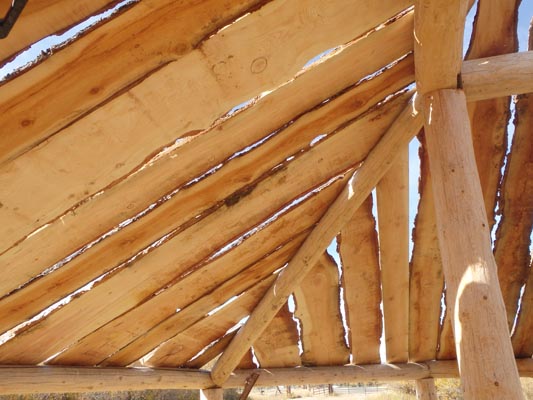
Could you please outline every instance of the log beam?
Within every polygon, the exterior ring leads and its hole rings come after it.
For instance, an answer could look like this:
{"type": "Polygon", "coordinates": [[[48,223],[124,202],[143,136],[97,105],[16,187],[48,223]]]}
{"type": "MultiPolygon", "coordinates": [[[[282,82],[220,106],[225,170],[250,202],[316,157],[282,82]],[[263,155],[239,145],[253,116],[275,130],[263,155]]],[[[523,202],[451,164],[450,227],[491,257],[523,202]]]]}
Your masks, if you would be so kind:
{"type": "Polygon", "coordinates": [[[434,379],[432,378],[426,378],[424,379],[415,380],[417,400],[438,400],[434,379]]]}
{"type": "Polygon", "coordinates": [[[406,148],[409,142],[419,131],[423,121],[415,107],[415,101],[414,96],[405,109],[395,121],[384,136],[367,157],[362,167],[356,171],[338,197],[310,234],[288,265],[257,306],[246,323],[239,331],[226,350],[219,359],[212,370],[212,379],[216,384],[221,386],[227,379],[235,368],[242,357],[264,330],[291,294],[314,266],[323,252],[333,239],[355,212],[397,158],[397,148],[406,148]]]}
{"type": "Polygon", "coordinates": [[[523,397],[508,330],[505,309],[498,281],[496,265],[492,251],[486,213],[476,165],[464,92],[460,90],[442,89],[430,93],[423,97],[423,112],[425,119],[426,138],[433,184],[437,224],[437,230],[450,308],[453,313],[453,325],[460,372],[466,399],[522,399],[523,397]]]}
{"type": "Polygon", "coordinates": [[[465,61],[462,66],[460,81],[469,102],[483,100],[500,97],[529,93],[533,92],[533,51],[527,51],[465,61]]]}
{"type": "MultiPolygon", "coordinates": [[[[208,371],[202,370],[130,368],[74,367],[44,366],[0,366],[0,394],[16,394],[82,392],[163,389],[211,389],[215,388],[208,371]]],[[[351,366],[280,368],[244,370],[236,370],[224,385],[224,388],[244,387],[251,374],[258,373],[259,377],[255,386],[260,387],[270,386],[334,384],[346,383],[353,384],[362,382],[418,380],[432,378],[455,378],[459,376],[456,361],[433,361],[424,363],[380,364],[351,366]]],[[[533,377],[533,358],[516,360],[522,377],[533,377]]]]}

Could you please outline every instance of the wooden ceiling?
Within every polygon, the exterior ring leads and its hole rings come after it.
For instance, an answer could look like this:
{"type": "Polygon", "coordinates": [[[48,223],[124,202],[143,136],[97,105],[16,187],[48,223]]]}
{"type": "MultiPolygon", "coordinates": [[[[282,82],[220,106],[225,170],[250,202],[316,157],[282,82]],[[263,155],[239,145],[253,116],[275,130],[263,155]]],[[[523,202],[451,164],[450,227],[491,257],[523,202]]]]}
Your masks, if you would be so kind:
{"type": "MultiPolygon", "coordinates": [[[[412,2],[405,0],[309,0],[103,1],[30,0],[8,38],[0,41],[2,65],[39,39],[64,32],[90,17],[114,9],[101,20],[49,51],[32,50],[37,59],[30,67],[14,71],[0,85],[0,331],[0,365],[138,366],[200,368],[217,358],[338,195],[410,100],[414,79],[412,2]]],[[[419,198],[409,198],[409,157],[407,145],[396,149],[400,157],[336,238],[337,248],[324,253],[241,362],[239,368],[321,366],[456,359],[455,348],[446,299],[424,135],[421,131],[419,198]],[[409,204],[419,204],[414,230],[409,231],[409,204]]],[[[530,240],[533,222],[533,103],[528,95],[469,102],[474,147],[490,226],[496,224],[494,250],[515,353],[517,358],[531,358],[533,351],[533,275],[531,271],[530,240]],[[515,128],[508,156],[508,124],[511,117],[515,128]]],[[[466,60],[517,52],[517,12],[520,1],[483,1],[478,4],[472,38],[466,60]]]]}

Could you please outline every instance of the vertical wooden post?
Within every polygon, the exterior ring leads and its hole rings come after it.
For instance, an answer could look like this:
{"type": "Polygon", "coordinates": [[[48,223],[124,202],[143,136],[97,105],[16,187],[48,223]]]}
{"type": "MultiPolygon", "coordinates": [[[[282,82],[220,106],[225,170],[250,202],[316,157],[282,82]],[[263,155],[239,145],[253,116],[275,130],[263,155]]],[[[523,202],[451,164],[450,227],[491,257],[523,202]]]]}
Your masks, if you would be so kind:
{"type": "Polygon", "coordinates": [[[438,399],[436,391],[435,383],[433,378],[428,378],[415,381],[417,398],[419,400],[436,400],[438,399]]]}
{"type": "Polygon", "coordinates": [[[448,296],[450,301],[459,367],[466,399],[524,399],[509,335],[506,315],[490,241],[490,234],[474,154],[465,96],[462,90],[442,89],[429,92],[423,99],[427,145],[434,192],[438,235],[448,296]]]}
{"type": "Polygon", "coordinates": [[[223,389],[221,388],[215,388],[213,389],[206,389],[200,390],[200,400],[223,400],[223,389]]]}

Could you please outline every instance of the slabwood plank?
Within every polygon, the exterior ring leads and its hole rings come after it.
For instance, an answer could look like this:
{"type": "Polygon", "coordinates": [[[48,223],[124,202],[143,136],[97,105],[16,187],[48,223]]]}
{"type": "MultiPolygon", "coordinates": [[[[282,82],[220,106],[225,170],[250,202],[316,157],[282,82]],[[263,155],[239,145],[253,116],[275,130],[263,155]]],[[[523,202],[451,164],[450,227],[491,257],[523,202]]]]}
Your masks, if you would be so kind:
{"type": "Polygon", "coordinates": [[[144,360],[144,365],[154,367],[174,367],[181,366],[214,340],[222,336],[242,319],[248,315],[260,299],[269,286],[275,279],[276,275],[273,275],[263,280],[215,313],[206,316],[200,321],[176,336],[166,341],[160,346],[144,360]]]}
{"type": "MultiPolygon", "coordinates": [[[[468,107],[476,161],[490,230],[495,222],[494,218],[502,167],[507,147],[507,127],[510,116],[510,97],[505,97],[475,102],[469,102],[468,107]]],[[[519,1],[509,1],[503,2],[490,0],[481,2],[478,5],[470,47],[465,58],[470,59],[476,59],[514,52],[518,49],[518,41],[516,32],[519,1]]],[[[445,317],[441,334],[438,359],[456,359],[455,346],[451,324],[451,316],[448,312],[445,317]]],[[[515,312],[511,312],[512,316],[508,316],[511,328],[515,312]]],[[[509,304],[510,309],[514,307],[509,304]]]]}
{"type": "MultiPolygon", "coordinates": [[[[317,135],[335,131],[338,127],[369,109],[374,103],[412,81],[412,58],[407,58],[395,67],[372,80],[349,90],[322,106],[308,111],[257,149],[229,161],[215,174],[179,192],[172,198],[139,220],[74,259],[55,272],[39,279],[20,291],[0,300],[0,327],[5,330],[34,315],[49,305],[132,256],[170,231],[197,221],[195,217],[205,211],[220,204],[226,198],[247,185],[253,185],[274,167],[307,146],[317,135]]],[[[249,129],[270,115],[266,112],[273,103],[265,100],[224,123],[211,135],[199,138],[170,154],[153,170],[132,178],[135,190],[141,191],[140,186],[158,172],[163,172],[159,179],[168,174],[168,168],[173,168],[175,172],[194,164],[194,160],[202,160],[204,155],[208,158],[210,150],[223,152],[228,145],[224,140],[233,140],[235,145],[248,146],[251,142],[249,135],[258,135],[260,129],[249,129]]],[[[6,292],[16,284],[21,284],[27,279],[29,272],[40,273],[35,264],[23,265],[15,253],[8,254],[13,263],[7,262],[5,279],[0,286],[6,292]]],[[[91,211],[99,212],[95,205],[83,210],[77,210],[73,217],[74,221],[83,212],[86,219],[91,211]]],[[[121,199],[133,190],[124,183],[126,193],[116,193],[121,199]]],[[[264,131],[265,136],[271,131],[264,131]]]]}
{"type": "MultiPolygon", "coordinates": [[[[223,265],[228,269],[227,265],[231,265],[233,258],[246,260],[241,251],[250,247],[253,253],[265,253],[265,245],[274,246],[290,238],[294,232],[301,232],[313,225],[320,217],[330,203],[338,193],[345,178],[326,188],[301,205],[275,221],[266,228],[248,239],[219,261],[208,264],[206,268],[200,269],[197,280],[186,286],[190,289],[184,292],[184,296],[189,291],[194,294],[196,286],[200,284],[205,277],[214,275],[213,270],[217,271],[223,265]]],[[[88,337],[95,336],[93,344],[89,343],[86,347],[94,349],[96,343],[102,346],[102,342],[110,341],[116,348],[115,353],[100,363],[107,366],[120,366],[127,365],[150,351],[163,341],[170,337],[177,332],[175,328],[181,317],[176,315],[166,319],[161,323],[148,330],[145,323],[150,321],[145,317],[139,319],[143,306],[136,308],[117,320],[118,324],[135,327],[134,334],[124,335],[117,333],[114,321],[101,329],[110,332],[102,338],[99,333],[100,328],[88,337]]],[[[234,262],[234,266],[239,266],[240,262],[234,262]]],[[[85,339],[79,343],[85,344],[85,339]]],[[[185,279],[182,283],[187,283],[185,279]]]]}
{"type": "MultiPolygon", "coordinates": [[[[93,241],[125,220],[132,217],[168,193],[212,169],[249,145],[263,138],[284,124],[376,70],[400,57],[412,48],[410,29],[412,25],[412,13],[394,23],[347,47],[343,52],[301,74],[293,81],[260,100],[251,108],[162,157],[149,168],[144,169],[122,181],[76,209],[62,216],[0,256],[4,277],[0,284],[0,293],[4,294],[26,282],[63,258],[93,241]],[[361,57],[366,59],[367,63],[355,63],[361,57]],[[379,46],[381,51],[374,56],[375,46],[379,46]],[[269,110],[275,106],[277,111],[273,114],[269,110]]],[[[380,93],[371,89],[362,91],[362,97],[356,99],[356,104],[361,104],[362,111],[380,99],[380,93]]],[[[408,75],[412,80],[412,60],[408,59],[398,67],[407,68],[408,75]]],[[[398,69],[399,77],[386,74],[388,83],[404,81],[398,69]]],[[[96,270],[81,278],[86,282],[102,273],[96,270]]],[[[57,291],[63,296],[69,289],[64,287],[57,291]]]]}
{"type": "MultiPolygon", "coordinates": [[[[54,135],[38,146],[0,167],[0,187],[5,188],[0,199],[4,206],[0,210],[0,219],[5,222],[0,228],[0,248],[2,252],[34,230],[59,217],[81,201],[107,188],[140,166],[152,155],[179,138],[188,136],[208,128],[220,117],[235,106],[256,97],[262,92],[273,89],[293,78],[309,59],[324,51],[350,41],[383,22],[409,4],[408,0],[387,0],[378,7],[368,0],[358,0],[357,6],[349,0],[327,4],[318,0],[306,2],[290,2],[275,0],[208,39],[197,49],[146,77],[139,83],[54,135]],[[23,195],[31,186],[32,196],[23,195]]],[[[47,108],[38,115],[48,115],[47,108]]],[[[17,119],[10,111],[10,119],[17,119]]],[[[35,119],[26,115],[28,121],[35,119]]]]}
{"type": "Polygon", "coordinates": [[[497,270],[491,246],[487,217],[480,184],[477,173],[465,96],[461,90],[441,89],[428,94],[423,100],[427,144],[433,182],[438,235],[445,275],[450,308],[454,314],[454,332],[457,344],[457,355],[465,399],[524,399],[509,335],[505,309],[498,282],[497,270]]]}
{"type": "Polygon", "coordinates": [[[435,359],[437,351],[441,308],[441,296],[444,284],[444,279],[442,271],[442,264],[437,237],[432,180],[429,169],[429,163],[425,141],[425,137],[422,133],[419,138],[421,145],[419,149],[420,165],[421,169],[420,173],[419,190],[420,198],[413,233],[413,253],[410,266],[409,313],[409,360],[415,362],[435,359]]]}
{"type": "Polygon", "coordinates": [[[344,221],[354,213],[394,161],[396,148],[406,146],[422,125],[421,115],[416,111],[416,98],[413,97],[376,146],[367,156],[363,165],[355,174],[351,175],[347,184],[293,258],[278,280],[269,290],[212,369],[211,374],[213,381],[219,385],[226,381],[242,356],[266,327],[293,291],[309,271],[322,253],[319,249],[323,249],[329,245],[335,236],[344,226],[344,221]]]}
{"type": "Polygon", "coordinates": [[[17,132],[16,136],[0,137],[0,164],[15,158],[53,135],[129,87],[133,86],[165,65],[191,52],[208,36],[248,11],[265,3],[259,0],[211,0],[200,2],[189,0],[177,2],[169,0],[143,0],[106,23],[94,29],[24,73],[21,77],[6,82],[0,88],[0,121],[6,132],[17,132]],[[109,62],[110,52],[114,62],[109,62]]]}
{"type": "Polygon", "coordinates": [[[160,289],[200,261],[208,257],[234,238],[243,234],[309,190],[323,184],[333,177],[359,164],[365,157],[404,106],[406,99],[404,94],[387,103],[314,146],[259,183],[243,199],[225,204],[216,211],[141,258],[130,267],[122,270],[40,322],[17,336],[0,347],[0,363],[26,363],[30,360],[41,362],[139,303],[139,301],[160,289]],[[23,355],[18,351],[22,347],[26,349],[23,355]]]}
{"type": "MultiPolygon", "coordinates": [[[[530,237],[533,223],[533,95],[519,95],[516,103],[515,124],[515,131],[502,186],[502,220],[496,234],[495,256],[498,267],[498,275],[506,307],[509,322],[514,323],[514,318],[510,320],[510,316],[516,314],[517,310],[518,298],[522,285],[526,284],[524,291],[516,328],[512,338],[514,352],[517,357],[531,357],[533,353],[533,341],[531,332],[533,332],[533,275],[531,271],[530,237]]],[[[530,27],[529,48],[533,49],[533,35],[530,27]]]]}
{"type": "Polygon", "coordinates": [[[380,363],[379,347],[382,330],[382,314],[380,309],[381,295],[378,243],[375,220],[372,211],[372,196],[369,196],[348,221],[338,237],[338,248],[342,263],[342,285],[344,289],[344,298],[347,322],[349,329],[349,341],[353,364],[363,364],[380,363]]]}
{"type": "MultiPolygon", "coordinates": [[[[2,40],[0,48],[0,66],[8,61],[7,58],[14,55],[37,41],[50,35],[57,34],[73,25],[81,22],[100,11],[110,8],[119,1],[113,0],[85,0],[73,2],[68,0],[34,0],[28,1],[17,21],[12,28],[8,36],[2,40]]],[[[4,18],[3,9],[0,13],[4,18]]]]}
{"type": "Polygon", "coordinates": [[[187,362],[183,366],[184,368],[193,369],[199,369],[205,366],[216,357],[225,349],[236,333],[236,330],[225,335],[211,344],[203,352],[187,362]]]}
{"type": "Polygon", "coordinates": [[[293,318],[292,314],[289,310],[288,303],[281,309],[266,329],[253,345],[254,351],[261,368],[290,367],[301,366],[301,361],[299,353],[298,341],[299,337],[296,323],[293,318]]]}
{"type": "Polygon", "coordinates": [[[379,255],[381,274],[381,285],[382,291],[386,357],[387,362],[408,362],[409,328],[409,185],[409,149],[398,150],[401,154],[395,164],[384,176],[376,188],[379,231],[379,255]]]}
{"type": "Polygon", "coordinates": [[[324,253],[310,272],[294,291],[295,315],[300,321],[303,352],[301,356],[303,366],[343,365],[348,363],[350,353],[344,339],[345,334],[340,312],[340,290],[338,269],[336,264],[329,254],[324,253]]]}
{"type": "Polygon", "coordinates": [[[255,251],[249,248],[258,245],[257,240],[247,241],[226,256],[214,261],[209,265],[190,274],[158,295],[93,332],[46,364],[65,365],[97,365],[110,356],[118,357],[122,349],[136,339],[142,344],[145,351],[141,351],[138,358],[152,350],[160,343],[190,326],[218,305],[243,292],[259,280],[263,279],[285,264],[304,239],[307,232],[302,232],[280,248],[260,245],[255,251]],[[246,264],[254,255],[256,259],[250,265],[246,264]],[[155,337],[155,343],[149,348],[150,339],[155,337]],[[262,254],[269,254],[266,258],[262,254]]]}

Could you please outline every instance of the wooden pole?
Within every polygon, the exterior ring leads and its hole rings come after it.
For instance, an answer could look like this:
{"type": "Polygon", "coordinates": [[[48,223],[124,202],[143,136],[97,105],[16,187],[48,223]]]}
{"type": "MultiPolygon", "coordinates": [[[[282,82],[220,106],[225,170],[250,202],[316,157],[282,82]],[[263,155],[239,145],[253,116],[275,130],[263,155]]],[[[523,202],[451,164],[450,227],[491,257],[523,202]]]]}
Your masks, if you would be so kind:
{"type": "Polygon", "coordinates": [[[200,390],[200,400],[223,400],[223,389],[219,388],[215,388],[213,389],[204,389],[200,390]]]}
{"type": "MultiPolygon", "coordinates": [[[[160,389],[211,389],[215,387],[209,375],[209,371],[199,370],[172,369],[128,368],[34,366],[19,367],[14,366],[0,367],[0,394],[19,394],[112,391],[160,389]]],[[[456,361],[431,361],[424,363],[354,365],[331,367],[308,367],[235,370],[226,383],[223,388],[236,388],[245,386],[251,374],[259,373],[256,387],[298,385],[314,385],[384,381],[394,381],[417,380],[428,378],[458,378],[458,370],[456,361]]],[[[533,378],[533,358],[516,360],[521,376],[533,378]]]]}
{"type": "Polygon", "coordinates": [[[461,84],[469,101],[476,101],[507,96],[515,94],[523,94],[533,92],[533,51],[528,51],[465,61],[462,66],[461,71],[461,84]]]}
{"type": "Polygon", "coordinates": [[[435,384],[433,378],[426,378],[415,381],[417,398],[419,400],[438,400],[435,384]]]}
{"type": "Polygon", "coordinates": [[[226,350],[218,360],[213,369],[211,375],[214,382],[220,386],[226,381],[245,353],[261,334],[310,270],[314,267],[324,250],[355,212],[397,158],[397,149],[407,147],[410,140],[420,131],[422,120],[416,110],[414,97],[384,136],[370,153],[366,159],[362,167],[355,172],[343,190],[310,234],[286,267],[253,311],[245,325],[241,328],[226,350]]]}
{"type": "Polygon", "coordinates": [[[443,89],[431,92],[422,98],[425,120],[426,138],[434,192],[438,234],[450,310],[453,314],[457,356],[466,399],[523,399],[518,373],[511,344],[504,305],[498,281],[496,266],[492,251],[487,219],[475,160],[465,96],[463,90],[443,89]]]}

